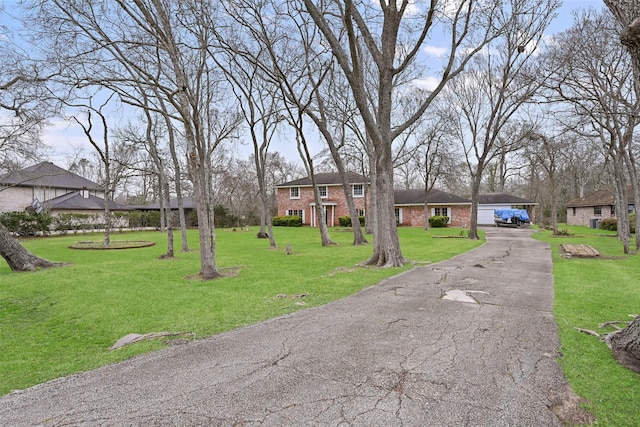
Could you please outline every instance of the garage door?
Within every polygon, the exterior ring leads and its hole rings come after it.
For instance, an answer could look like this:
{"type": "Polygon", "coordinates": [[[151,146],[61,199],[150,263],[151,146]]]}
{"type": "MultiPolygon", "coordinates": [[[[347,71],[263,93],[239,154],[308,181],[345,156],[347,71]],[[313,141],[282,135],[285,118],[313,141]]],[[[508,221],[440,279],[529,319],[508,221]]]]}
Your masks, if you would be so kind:
{"type": "Polygon", "coordinates": [[[494,208],[479,207],[478,210],[478,224],[481,225],[493,225],[494,223],[494,208]]]}

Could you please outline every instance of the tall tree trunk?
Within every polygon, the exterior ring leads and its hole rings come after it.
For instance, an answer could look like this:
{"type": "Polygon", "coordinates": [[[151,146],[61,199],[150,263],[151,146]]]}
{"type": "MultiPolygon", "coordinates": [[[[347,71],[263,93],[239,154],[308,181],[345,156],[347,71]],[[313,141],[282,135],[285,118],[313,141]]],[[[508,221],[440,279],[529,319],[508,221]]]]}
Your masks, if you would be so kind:
{"type": "Polygon", "coordinates": [[[49,261],[33,254],[24,248],[19,241],[12,237],[4,225],[0,222],[0,254],[6,261],[12,271],[35,271],[38,269],[42,269],[63,266],[64,264],[49,261]]]}
{"type": "Polygon", "coordinates": [[[177,154],[175,146],[175,131],[172,122],[161,97],[158,97],[162,108],[169,141],[169,147],[173,164],[176,197],[178,206],[178,212],[181,231],[181,252],[188,252],[190,251],[188,243],[187,230],[187,224],[185,214],[184,203],[182,191],[182,179],[181,166],[177,154]]]}
{"type": "Polygon", "coordinates": [[[622,157],[624,152],[618,151],[613,157],[616,202],[617,216],[617,230],[618,238],[623,244],[623,250],[625,254],[630,254],[629,240],[630,234],[628,218],[629,218],[628,212],[626,207],[628,203],[627,188],[625,176],[624,161],[622,157]]]}
{"type": "Polygon", "coordinates": [[[469,230],[469,239],[479,239],[478,228],[478,198],[479,192],[482,176],[482,165],[480,162],[477,166],[475,174],[473,177],[472,186],[472,191],[471,198],[472,202],[471,207],[471,222],[469,230]]]}
{"type": "Polygon", "coordinates": [[[270,249],[276,249],[277,245],[273,235],[272,221],[269,209],[268,196],[267,198],[266,189],[264,183],[264,177],[262,180],[262,184],[260,184],[259,195],[260,207],[261,211],[260,226],[260,231],[258,234],[258,238],[268,238],[270,242],[270,249]]]}
{"type": "Polygon", "coordinates": [[[170,204],[170,189],[169,184],[164,171],[160,171],[163,177],[164,185],[164,191],[161,193],[164,194],[165,206],[165,216],[167,235],[167,252],[164,257],[167,258],[174,258],[174,237],[172,221],[172,212],[170,204]]]}
{"type": "Polygon", "coordinates": [[[375,155],[376,165],[376,171],[374,179],[375,183],[375,203],[376,209],[375,228],[378,232],[374,232],[374,247],[372,256],[362,264],[369,265],[375,265],[381,267],[398,267],[403,265],[405,261],[400,246],[395,213],[393,183],[393,168],[390,144],[383,147],[376,147],[376,150],[383,149],[375,155]]]}

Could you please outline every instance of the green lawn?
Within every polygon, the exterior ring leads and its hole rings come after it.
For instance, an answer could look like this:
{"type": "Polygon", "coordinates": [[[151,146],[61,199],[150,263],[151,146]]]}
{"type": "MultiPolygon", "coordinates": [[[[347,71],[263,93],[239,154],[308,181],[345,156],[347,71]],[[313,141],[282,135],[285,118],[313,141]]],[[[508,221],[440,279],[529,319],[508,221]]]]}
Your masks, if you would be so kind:
{"type": "Polygon", "coordinates": [[[575,328],[589,329],[605,335],[614,329],[598,327],[602,323],[615,320],[631,320],[628,314],[640,314],[640,255],[624,256],[621,243],[614,237],[615,233],[583,227],[568,227],[571,237],[552,237],[549,231],[533,235],[550,243],[553,251],[555,290],[554,314],[558,324],[563,356],[559,361],[574,391],[589,400],[588,409],[598,418],[597,426],[640,426],[640,412],[637,407],[640,400],[640,375],[622,367],[613,359],[607,346],[596,337],[578,332],[575,328]],[[585,259],[566,259],[559,256],[559,244],[590,244],[601,253],[601,258],[585,259]]]}
{"type": "MultiPolygon", "coordinates": [[[[51,260],[69,262],[71,266],[32,273],[13,273],[3,261],[0,265],[0,395],[62,376],[98,367],[163,347],[161,341],[146,341],[111,351],[107,349],[126,334],[168,331],[190,331],[200,338],[311,306],[316,306],[346,296],[410,267],[399,269],[362,268],[355,265],[371,256],[371,246],[352,247],[352,234],[336,229],[331,231],[331,237],[339,246],[321,247],[318,229],[305,228],[276,228],[275,237],[281,249],[270,250],[267,240],[255,239],[257,229],[242,231],[219,230],[217,234],[217,260],[219,268],[230,277],[205,282],[187,279],[199,271],[199,252],[178,253],[175,260],[159,260],[159,256],[166,252],[166,237],[158,232],[138,232],[113,235],[112,240],[148,240],[157,242],[156,246],[124,250],[93,251],[68,249],[68,245],[87,240],[100,240],[100,234],[30,239],[22,242],[32,252],[51,260]],[[308,294],[305,298],[275,298],[283,294],[291,295],[308,294]],[[294,254],[286,255],[283,249],[287,243],[291,245],[294,254]]],[[[475,247],[482,242],[463,239],[432,239],[433,234],[459,236],[460,229],[434,229],[427,232],[419,228],[399,228],[404,257],[420,263],[438,262],[475,247]]],[[[190,231],[190,244],[194,250],[198,233],[190,231]]]]}

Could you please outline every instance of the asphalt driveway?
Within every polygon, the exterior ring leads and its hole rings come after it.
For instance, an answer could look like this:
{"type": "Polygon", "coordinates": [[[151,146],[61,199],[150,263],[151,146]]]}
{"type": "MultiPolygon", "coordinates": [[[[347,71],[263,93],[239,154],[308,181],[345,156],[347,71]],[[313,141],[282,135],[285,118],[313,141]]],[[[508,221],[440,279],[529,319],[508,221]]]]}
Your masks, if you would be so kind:
{"type": "Polygon", "coordinates": [[[531,238],[530,229],[487,228],[487,244],[443,263],[413,269],[342,300],[180,346],[176,346],[96,370],[55,380],[26,390],[13,393],[0,399],[0,424],[8,426],[394,426],[563,426],[558,414],[567,422],[582,415],[555,359],[560,356],[556,325],[552,316],[553,284],[551,255],[548,245],[531,238]]]}

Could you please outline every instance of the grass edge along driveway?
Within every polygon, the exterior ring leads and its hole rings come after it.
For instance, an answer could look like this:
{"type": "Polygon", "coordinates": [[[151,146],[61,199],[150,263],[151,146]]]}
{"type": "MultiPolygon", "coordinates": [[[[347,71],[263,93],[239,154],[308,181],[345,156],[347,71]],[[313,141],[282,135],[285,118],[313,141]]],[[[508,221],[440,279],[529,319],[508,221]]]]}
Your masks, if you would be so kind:
{"type": "Polygon", "coordinates": [[[613,328],[599,328],[600,323],[616,320],[631,320],[628,314],[640,314],[640,254],[624,256],[621,244],[612,232],[584,227],[561,226],[561,230],[568,230],[570,236],[553,237],[549,231],[535,233],[533,237],[550,243],[553,256],[554,292],[554,316],[558,324],[562,356],[558,360],[574,392],[590,401],[585,406],[597,419],[597,426],[640,426],[640,413],[637,406],[640,401],[640,375],[620,366],[614,359],[606,345],[594,336],[578,332],[575,328],[589,329],[605,335],[613,328]],[[559,247],[562,243],[591,245],[602,254],[597,258],[577,258],[567,259],[560,256],[559,247]]]}
{"type": "MultiPolygon", "coordinates": [[[[112,235],[112,240],[148,240],[156,242],[155,246],[125,250],[93,251],[67,248],[75,242],[103,238],[98,234],[29,239],[22,242],[33,253],[51,260],[69,262],[70,266],[31,273],[12,273],[5,263],[0,264],[0,379],[0,395],[63,376],[92,369],[161,348],[165,345],[161,340],[144,341],[112,351],[107,350],[120,338],[131,333],[141,334],[166,331],[194,333],[197,339],[345,297],[411,267],[391,269],[356,267],[371,255],[371,245],[353,247],[351,233],[337,228],[330,231],[338,246],[322,247],[317,228],[276,228],[274,233],[280,249],[271,250],[267,240],[256,238],[257,228],[247,231],[217,230],[217,263],[225,278],[205,282],[188,279],[199,271],[196,229],[189,232],[191,253],[176,253],[175,259],[162,260],[158,257],[166,252],[166,237],[158,232],[137,232],[112,235]],[[288,243],[294,253],[286,256],[284,248],[288,243]]],[[[438,236],[462,237],[467,231],[451,228],[424,230],[420,228],[398,228],[404,256],[420,265],[441,261],[474,248],[483,243],[462,238],[432,238],[438,236]]]]}

